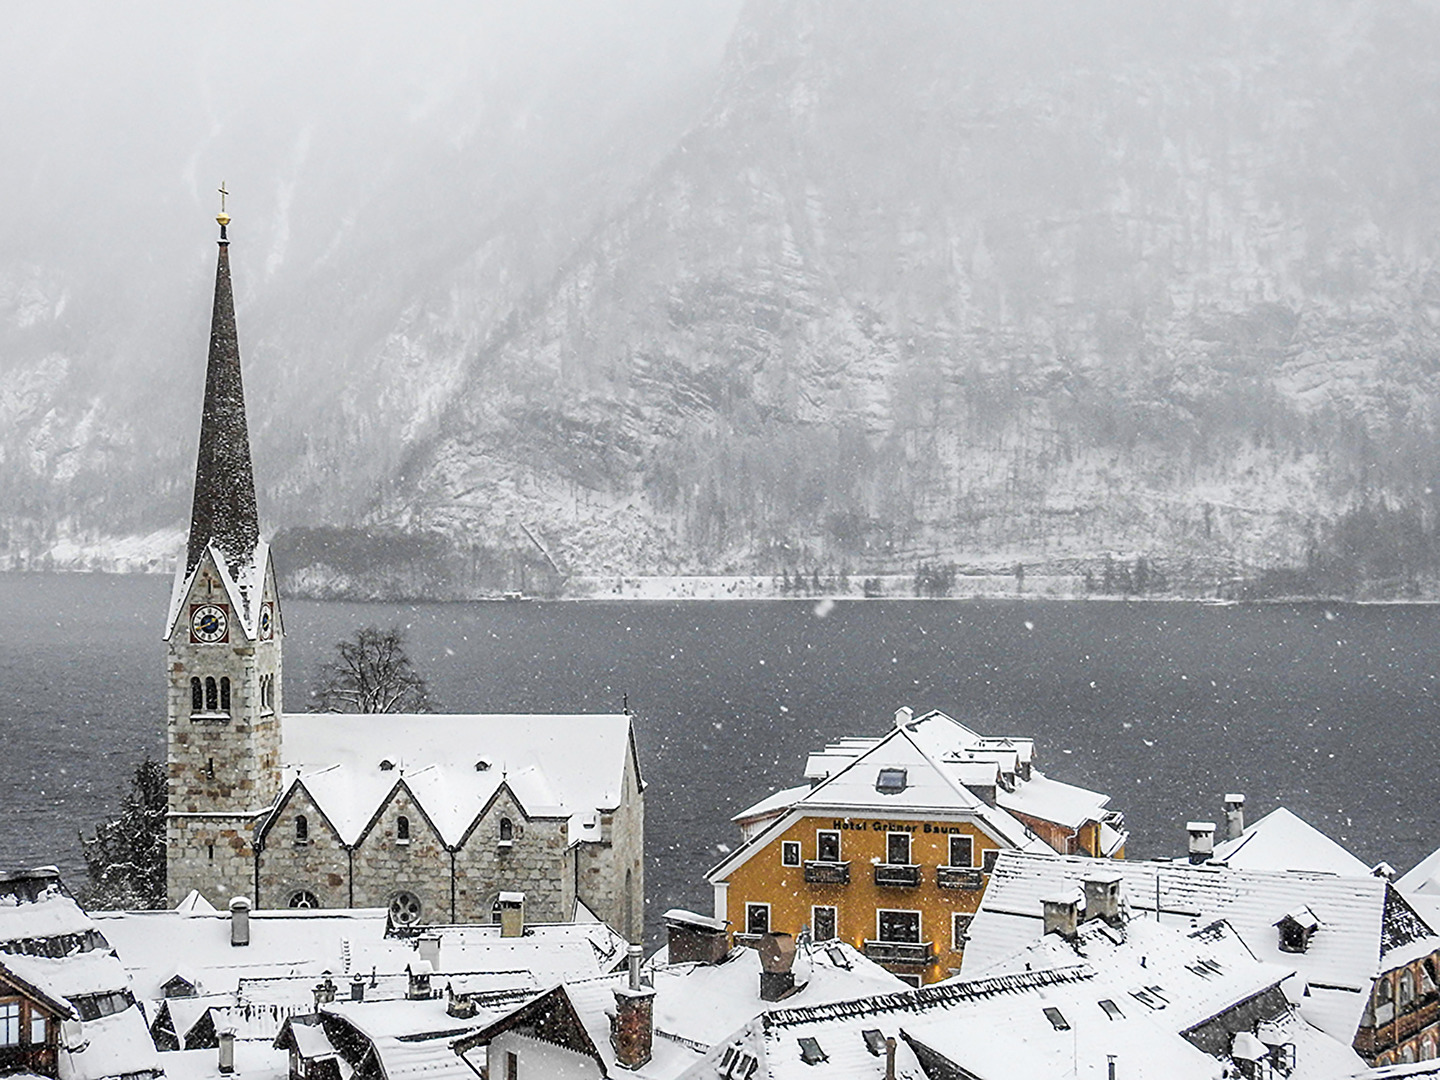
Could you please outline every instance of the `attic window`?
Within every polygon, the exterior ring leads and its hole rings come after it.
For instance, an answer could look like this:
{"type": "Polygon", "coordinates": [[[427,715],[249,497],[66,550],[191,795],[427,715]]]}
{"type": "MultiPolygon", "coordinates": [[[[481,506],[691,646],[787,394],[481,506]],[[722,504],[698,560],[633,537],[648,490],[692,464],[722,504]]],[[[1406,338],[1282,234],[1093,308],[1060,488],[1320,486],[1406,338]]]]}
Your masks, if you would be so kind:
{"type": "Polygon", "coordinates": [[[1103,999],[1098,1002],[1100,1007],[1112,1021],[1124,1019],[1124,1015],[1114,1001],[1109,999],[1103,999]]]}
{"type": "Polygon", "coordinates": [[[807,1064],[813,1065],[828,1060],[828,1056],[824,1053],[816,1039],[812,1037],[800,1037],[798,1041],[801,1051],[801,1060],[807,1064]]]}
{"type": "Polygon", "coordinates": [[[391,771],[395,769],[395,763],[388,759],[383,759],[380,763],[379,767],[381,771],[391,771]]]}
{"type": "Polygon", "coordinates": [[[876,783],[876,791],[882,794],[897,794],[903,792],[907,786],[907,770],[902,768],[884,768],[879,771],[876,783]]]}
{"type": "Polygon", "coordinates": [[[1070,1030],[1071,1026],[1063,1015],[1057,1008],[1051,1007],[1044,1007],[1043,1012],[1047,1020],[1051,1023],[1053,1028],[1058,1031],[1065,1031],[1070,1030]]]}
{"type": "Polygon", "coordinates": [[[879,1057],[884,1055],[886,1050],[886,1042],[882,1032],[877,1029],[865,1029],[861,1033],[866,1047],[873,1056],[879,1057]]]}

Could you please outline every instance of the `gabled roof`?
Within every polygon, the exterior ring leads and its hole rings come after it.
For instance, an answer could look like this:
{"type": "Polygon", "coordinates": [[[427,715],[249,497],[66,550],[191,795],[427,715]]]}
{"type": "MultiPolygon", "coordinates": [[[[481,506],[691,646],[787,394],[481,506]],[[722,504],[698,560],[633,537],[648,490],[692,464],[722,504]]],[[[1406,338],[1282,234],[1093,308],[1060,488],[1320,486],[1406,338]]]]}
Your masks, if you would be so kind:
{"type": "Polygon", "coordinates": [[[173,581],[164,637],[168,642],[183,620],[183,606],[197,576],[206,567],[213,569],[224,589],[233,619],[232,626],[250,642],[256,639],[262,598],[268,582],[271,593],[275,593],[273,565],[268,544],[259,540],[248,557],[228,563],[222,549],[213,544],[203,551],[199,562],[188,570],[180,566],[173,581]]]}
{"type": "Polygon", "coordinates": [[[1396,886],[1404,893],[1419,893],[1440,896],[1440,849],[1439,847],[1395,882],[1396,886]]]}
{"type": "Polygon", "coordinates": [[[1244,829],[1242,836],[1216,844],[1211,861],[1226,863],[1233,868],[1265,870],[1301,870],[1352,876],[1364,876],[1370,873],[1369,867],[1339,844],[1285,808],[1281,806],[1244,829]]]}
{"type": "Polygon", "coordinates": [[[988,805],[936,761],[907,726],[897,726],[815,787],[808,790],[784,813],[769,823],[707,873],[708,881],[723,880],[803,816],[884,816],[910,818],[945,815],[965,815],[1002,845],[1028,850],[1052,850],[1025,825],[1001,807],[988,805]],[[882,770],[905,770],[904,788],[887,795],[876,790],[882,770]]]}
{"type": "Polygon", "coordinates": [[[1005,852],[998,858],[974,921],[962,963],[962,974],[985,970],[1043,933],[1041,899],[1078,888],[1099,867],[1123,876],[1122,897],[1132,915],[1155,919],[1158,896],[1160,922],[1196,929],[1222,919],[1230,923],[1256,958],[1297,970],[1309,991],[1300,1004],[1304,1016],[1327,1033],[1348,1042],[1359,1025],[1374,976],[1407,951],[1440,949],[1440,941],[1407,906],[1402,912],[1388,883],[1373,876],[1347,877],[1304,871],[1256,871],[1209,865],[1111,861],[1005,852]],[[1307,904],[1321,924],[1302,954],[1281,951],[1276,921],[1307,904]]]}
{"type": "Polygon", "coordinates": [[[76,1015],[72,1007],[59,990],[36,981],[6,962],[12,957],[6,956],[0,960],[0,980],[59,1018],[69,1018],[76,1015]]]}
{"type": "Polygon", "coordinates": [[[282,741],[285,773],[291,785],[298,779],[345,844],[356,844],[401,781],[447,845],[457,846],[500,790],[508,790],[528,818],[567,818],[570,842],[600,838],[599,815],[619,806],[627,759],[639,777],[628,714],[557,715],[495,714],[338,714],[302,713],[283,716],[282,741]]]}

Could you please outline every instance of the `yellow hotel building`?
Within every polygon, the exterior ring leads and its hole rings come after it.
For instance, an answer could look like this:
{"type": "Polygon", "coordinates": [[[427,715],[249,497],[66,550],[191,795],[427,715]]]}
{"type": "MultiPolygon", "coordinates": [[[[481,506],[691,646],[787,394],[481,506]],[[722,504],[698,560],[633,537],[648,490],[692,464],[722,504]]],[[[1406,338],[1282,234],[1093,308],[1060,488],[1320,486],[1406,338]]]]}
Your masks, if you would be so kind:
{"type": "Polygon", "coordinates": [[[847,738],[810,757],[806,769],[807,785],[778,792],[736,816],[746,842],[706,875],[715,890],[715,917],[728,921],[739,944],[776,930],[797,934],[807,928],[816,941],[842,939],[916,986],[958,972],[966,935],[999,850],[1123,857],[1125,837],[1121,815],[1106,809],[1109,797],[1050,779],[1033,766],[1033,740],[983,737],[939,711],[915,718],[910,709],[900,709],[893,729],[882,738],[847,738]]]}

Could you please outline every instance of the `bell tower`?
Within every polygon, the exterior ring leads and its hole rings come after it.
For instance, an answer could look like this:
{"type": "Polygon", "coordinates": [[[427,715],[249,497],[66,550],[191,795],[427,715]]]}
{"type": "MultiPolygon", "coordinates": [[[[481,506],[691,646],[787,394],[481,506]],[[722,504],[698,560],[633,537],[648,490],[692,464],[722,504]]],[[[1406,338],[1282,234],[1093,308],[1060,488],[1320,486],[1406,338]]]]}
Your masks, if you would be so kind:
{"type": "Polygon", "coordinates": [[[166,626],[168,806],[167,823],[168,899],[173,907],[194,888],[221,909],[234,896],[253,894],[255,831],[279,795],[283,624],[268,545],[261,541],[248,437],[228,253],[226,191],[222,183],[219,244],[212,321],[191,522],[185,555],[177,570],[166,626]]]}

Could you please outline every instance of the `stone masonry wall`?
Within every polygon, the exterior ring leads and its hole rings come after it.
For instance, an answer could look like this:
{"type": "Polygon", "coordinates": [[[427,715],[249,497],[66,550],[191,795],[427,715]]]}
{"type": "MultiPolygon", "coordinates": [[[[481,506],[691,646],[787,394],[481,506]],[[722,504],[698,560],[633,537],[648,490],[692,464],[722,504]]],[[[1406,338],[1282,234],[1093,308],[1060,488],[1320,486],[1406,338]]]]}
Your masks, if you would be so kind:
{"type": "Polygon", "coordinates": [[[565,819],[527,819],[507,790],[503,788],[467,837],[456,858],[457,918],[461,921],[489,922],[492,904],[500,891],[520,891],[526,894],[526,921],[567,922],[574,913],[573,864],[566,848],[565,819]],[[500,834],[502,818],[511,820],[514,829],[511,846],[502,846],[500,834]]]}
{"type": "Polygon", "coordinates": [[[601,918],[632,942],[639,942],[644,926],[644,872],[643,857],[644,801],[633,767],[633,758],[627,755],[620,806],[611,814],[601,814],[602,842],[579,844],[580,876],[580,898],[601,918]]]}
{"type": "Polygon", "coordinates": [[[254,867],[252,841],[256,819],[240,816],[178,817],[173,815],[167,820],[168,870],[167,893],[170,906],[177,904],[193,889],[198,889],[201,894],[218,908],[224,909],[231,898],[238,896],[252,897],[254,867]]]}
{"type": "Polygon", "coordinates": [[[358,907],[387,907],[399,891],[410,892],[421,902],[421,922],[450,922],[450,854],[406,789],[401,787],[392,795],[370,830],[361,839],[354,850],[354,905],[358,907]],[[409,821],[410,842],[401,841],[397,834],[398,819],[403,816],[409,821]]]}
{"type": "Polygon", "coordinates": [[[269,827],[260,854],[260,887],[256,906],[274,908],[287,906],[300,889],[312,893],[324,908],[349,907],[349,858],[344,845],[301,785],[292,788],[269,827]],[[304,842],[297,841],[297,819],[302,816],[306,819],[308,839],[304,842]]]}

